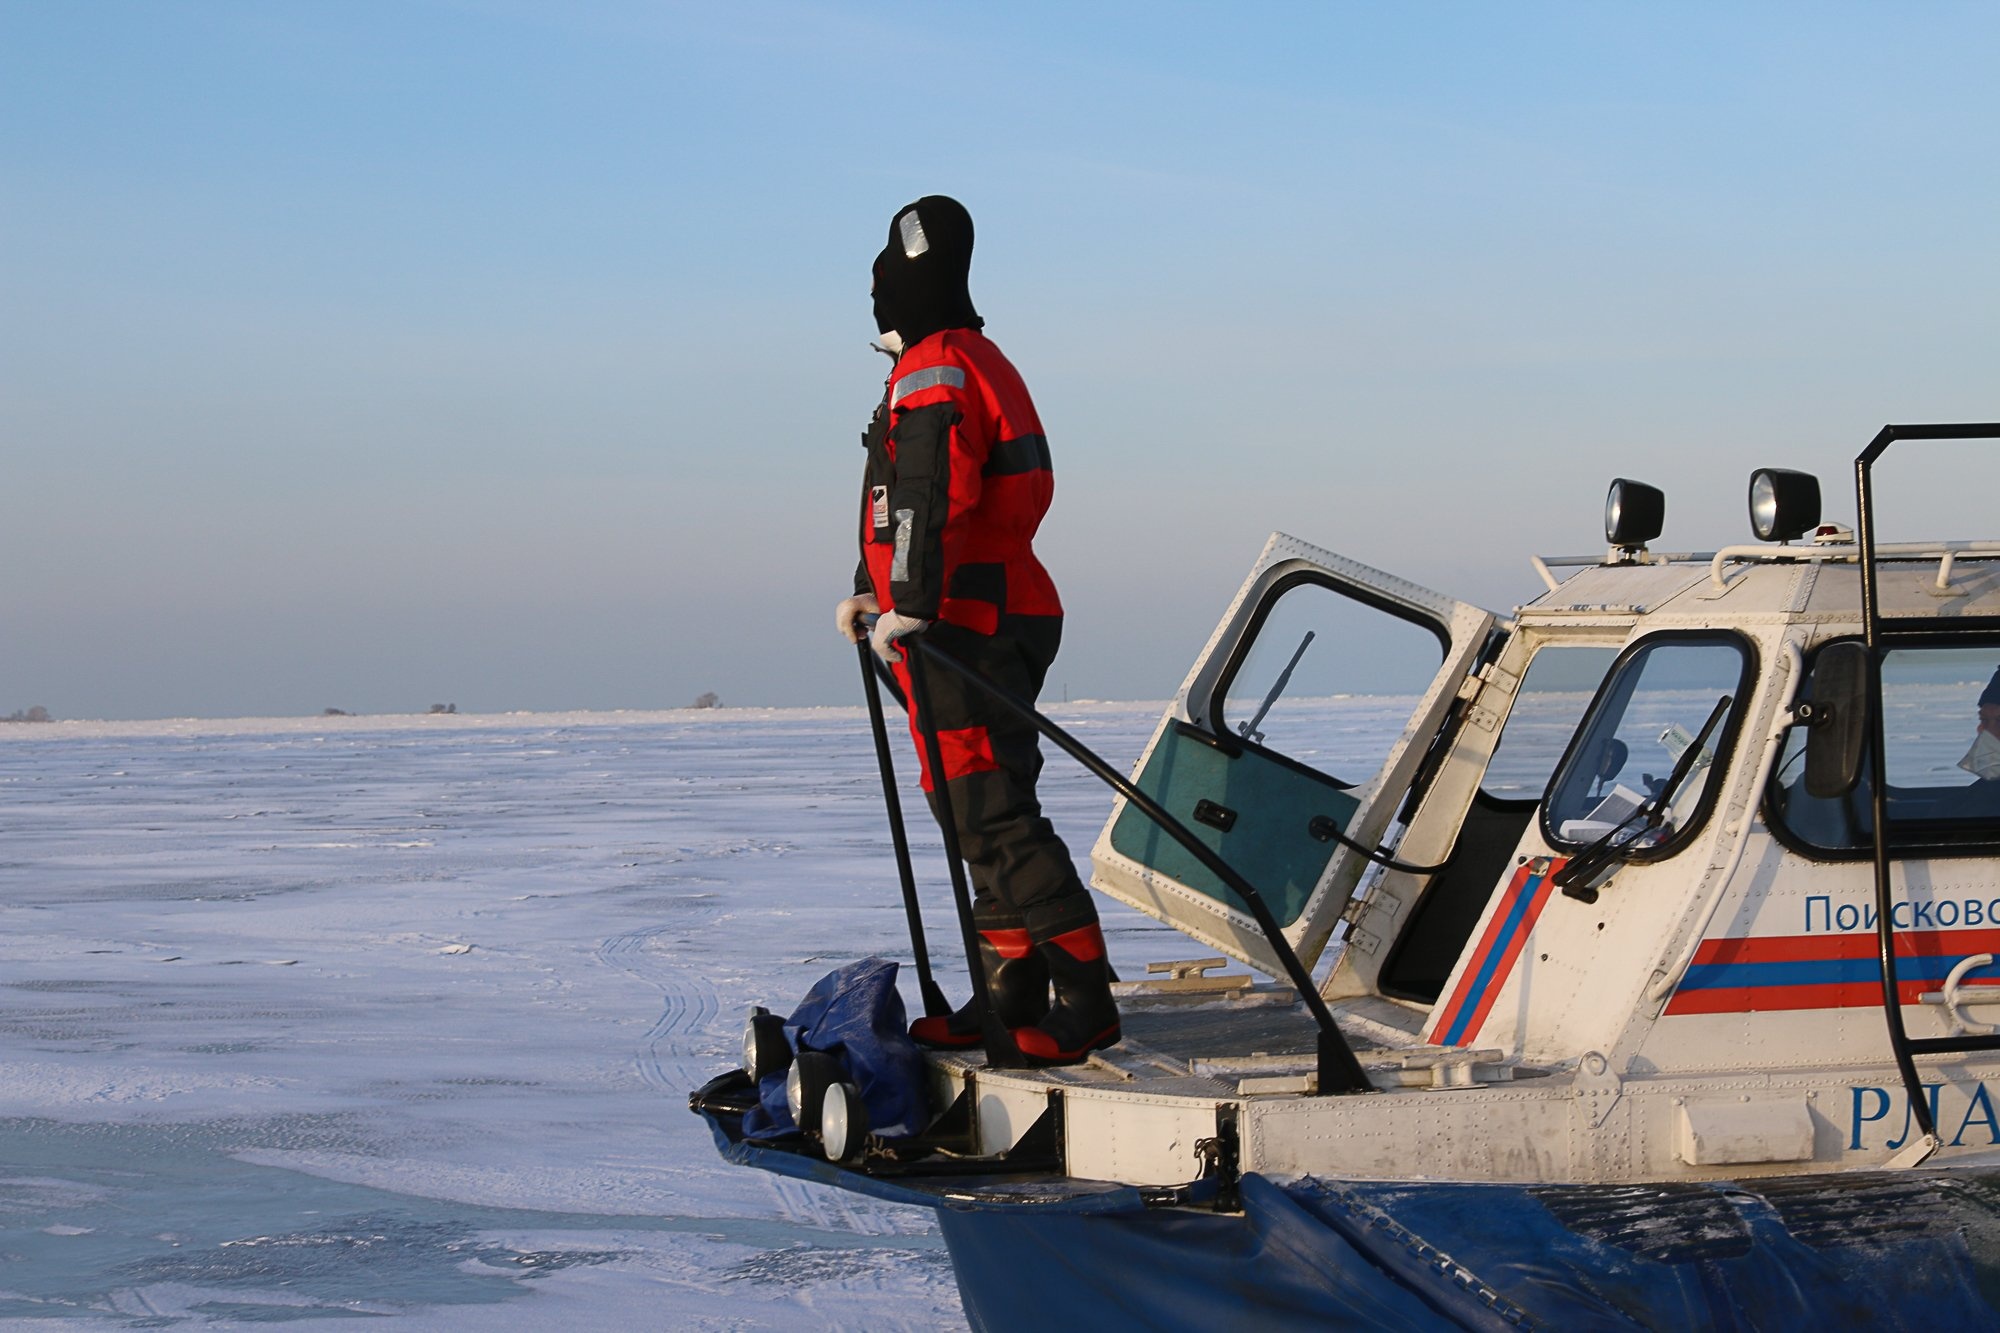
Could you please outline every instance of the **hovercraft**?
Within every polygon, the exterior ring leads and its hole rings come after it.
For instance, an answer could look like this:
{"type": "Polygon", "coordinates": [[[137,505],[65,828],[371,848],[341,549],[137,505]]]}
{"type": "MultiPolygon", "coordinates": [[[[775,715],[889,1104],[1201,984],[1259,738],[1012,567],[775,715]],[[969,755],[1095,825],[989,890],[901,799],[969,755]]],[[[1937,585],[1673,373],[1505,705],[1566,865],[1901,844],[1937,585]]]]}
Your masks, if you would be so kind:
{"type": "MultiPolygon", "coordinates": [[[[1541,595],[1500,616],[1278,533],[1271,537],[1128,777],[1020,700],[1001,699],[1113,786],[1116,799],[1092,853],[1093,887],[1177,928],[1208,953],[1120,985],[1124,1041],[1072,1068],[1026,1069],[996,1025],[980,1051],[928,1054],[896,1071],[865,1055],[872,1018],[840,1017],[840,980],[812,1011],[752,1020],[744,1063],[692,1095],[729,1160],[936,1210],[973,1327],[1014,1328],[1060,1316],[1118,1327],[2000,1328],[2000,706],[1985,733],[1978,696],[2000,689],[2000,541],[1879,541],[1873,471],[1893,446],[2000,437],[2000,424],[1887,426],[1856,459],[1856,526],[1822,522],[1816,479],[1770,468],[1751,476],[1752,543],[1701,553],[1656,553],[1665,497],[1631,479],[1612,483],[1603,555],[1536,558],[1541,595]],[[1369,680],[1396,666],[1415,705],[1388,748],[1358,746],[1327,672],[1363,646],[1369,680]],[[897,1080],[916,1106],[887,1131],[868,1117],[875,1088],[897,1080]]],[[[916,960],[927,1007],[938,998],[903,854],[916,960]]],[[[919,640],[924,671],[963,669],[919,640]]]]}

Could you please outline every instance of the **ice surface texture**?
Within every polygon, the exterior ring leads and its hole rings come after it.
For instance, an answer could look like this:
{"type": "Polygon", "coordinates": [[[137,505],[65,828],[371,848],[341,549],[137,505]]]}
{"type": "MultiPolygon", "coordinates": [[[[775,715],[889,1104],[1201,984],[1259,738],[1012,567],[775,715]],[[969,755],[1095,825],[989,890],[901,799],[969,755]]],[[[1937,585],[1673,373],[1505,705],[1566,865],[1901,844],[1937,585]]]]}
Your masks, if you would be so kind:
{"type": "MultiPolygon", "coordinates": [[[[62,725],[0,740],[0,1207],[0,1322],[66,1315],[65,1326],[168,1326],[371,1315],[390,1327],[939,1327],[960,1323],[956,1288],[930,1216],[723,1165],[684,1094],[736,1058],[743,1013],[755,1002],[787,1012],[819,975],[867,953],[909,958],[865,718],[860,709],[62,725]]],[[[1043,794],[1080,861],[1109,808],[1105,791],[1061,756],[1051,756],[1043,794]]],[[[1059,707],[1058,719],[1123,767],[1137,758],[1159,704],[1059,707]]],[[[940,852],[922,824],[913,825],[937,965],[954,997],[964,988],[940,852]]],[[[1107,902],[1107,926],[1121,967],[1186,953],[1180,936],[1107,902]]],[[[1370,701],[1353,700],[1356,719],[1381,726],[1370,701]]]]}

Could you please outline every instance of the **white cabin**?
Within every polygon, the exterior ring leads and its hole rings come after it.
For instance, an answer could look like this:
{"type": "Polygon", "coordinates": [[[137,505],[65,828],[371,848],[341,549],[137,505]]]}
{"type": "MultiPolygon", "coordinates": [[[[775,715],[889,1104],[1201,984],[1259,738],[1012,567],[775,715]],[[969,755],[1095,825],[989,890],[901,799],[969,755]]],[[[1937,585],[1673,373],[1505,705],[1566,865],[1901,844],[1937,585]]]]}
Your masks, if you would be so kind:
{"type": "MultiPolygon", "coordinates": [[[[1127,1041],[1076,1070],[989,1070],[977,1059],[941,1058],[942,1091],[974,1093],[981,1150],[1002,1153],[1060,1097],[1063,1165],[1071,1177],[1167,1186],[1197,1178],[1223,1150],[1242,1172],[1506,1182],[1616,1182],[1802,1174],[1989,1156],[2000,1144],[2000,1114],[1985,1080],[2000,1077],[2000,1052],[1974,1049],[1916,1056],[1937,1139],[1923,1140],[1893,1055],[1880,986],[1869,770],[1839,796],[1807,792],[1806,738],[1821,651],[1864,634],[1859,548],[1846,529],[1826,527],[1815,540],[1668,557],[1628,545],[1598,557],[1537,560],[1547,591],[1504,617],[1452,600],[1285,535],[1273,535],[1158,727],[1132,779],[1257,888],[1305,968],[1340,943],[1320,991],[1375,1091],[1327,1096],[1318,1088],[1313,1023],[1289,989],[1193,975],[1123,986],[1127,1041]],[[1413,706],[1399,736],[1364,753],[1328,696],[1383,692],[1383,669],[1400,669],[1413,706]],[[1652,800],[1658,818],[1619,826],[1652,800]]],[[[1888,641],[1879,658],[1887,844],[1904,1026],[1917,1043],[1956,1036],[1975,1046],[2000,1018],[2000,784],[1957,765],[1978,734],[1978,698],[2000,665],[2000,542],[1878,548],[1878,615],[1923,629],[1888,641]]],[[[1122,799],[1092,851],[1095,887],[1276,978],[1286,971],[1241,899],[1122,799]]]]}

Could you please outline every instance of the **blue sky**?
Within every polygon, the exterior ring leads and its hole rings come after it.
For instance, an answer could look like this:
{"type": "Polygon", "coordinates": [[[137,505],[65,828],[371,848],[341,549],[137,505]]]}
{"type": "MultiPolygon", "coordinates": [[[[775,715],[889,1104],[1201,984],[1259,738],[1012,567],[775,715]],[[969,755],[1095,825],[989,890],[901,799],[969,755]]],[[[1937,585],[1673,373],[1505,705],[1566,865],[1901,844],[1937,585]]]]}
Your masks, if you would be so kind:
{"type": "MultiPolygon", "coordinates": [[[[961,197],[979,222],[974,297],[1036,394],[1057,457],[1058,496],[1040,544],[1072,614],[1050,691],[1111,698],[1169,694],[1269,530],[1279,528],[1501,610],[1535,592],[1528,554],[1595,550],[1607,479],[1637,475],[1669,491],[1667,547],[1744,541],[1743,483],[1763,463],[1817,470],[1845,519],[1850,459],[1884,421],[1995,418],[2000,11],[1985,5],[1068,5],[349,3],[0,3],[0,712],[42,703],[61,717],[214,714],[681,705],[706,689],[740,704],[850,702],[854,664],[829,627],[850,572],[859,433],[887,365],[869,350],[868,265],[897,206],[929,191],[961,197]]],[[[1929,535],[1992,535],[1991,509],[1957,460],[1914,468],[1929,535]]]]}

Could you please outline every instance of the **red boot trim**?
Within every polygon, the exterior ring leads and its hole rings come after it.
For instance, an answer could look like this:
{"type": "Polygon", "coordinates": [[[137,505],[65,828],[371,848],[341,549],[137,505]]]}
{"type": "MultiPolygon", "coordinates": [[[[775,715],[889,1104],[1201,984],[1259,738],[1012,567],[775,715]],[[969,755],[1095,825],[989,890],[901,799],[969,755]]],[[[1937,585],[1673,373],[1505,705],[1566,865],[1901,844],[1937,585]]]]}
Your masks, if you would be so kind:
{"type": "Polygon", "coordinates": [[[1026,957],[1032,947],[1031,937],[1025,928],[1004,928],[979,931],[981,937],[995,949],[1003,959],[1014,960],[1026,957]]]}
{"type": "Polygon", "coordinates": [[[953,1033],[950,1029],[948,1016],[922,1016],[910,1024],[910,1037],[919,1045],[935,1049],[965,1049],[978,1046],[982,1043],[982,1036],[977,1032],[966,1034],[953,1033]]]}
{"type": "Polygon", "coordinates": [[[1100,924],[1094,923],[1054,937],[1049,941],[1080,962],[1091,962],[1105,957],[1105,947],[1100,924]]]}
{"type": "Polygon", "coordinates": [[[1014,1029],[1012,1035],[1021,1054],[1033,1064],[1054,1065],[1078,1063],[1085,1059],[1090,1052],[1117,1044],[1121,1034],[1120,1024],[1115,1021],[1106,1028],[1088,1039],[1073,1050],[1063,1050],[1045,1030],[1034,1027],[1014,1029]]]}

